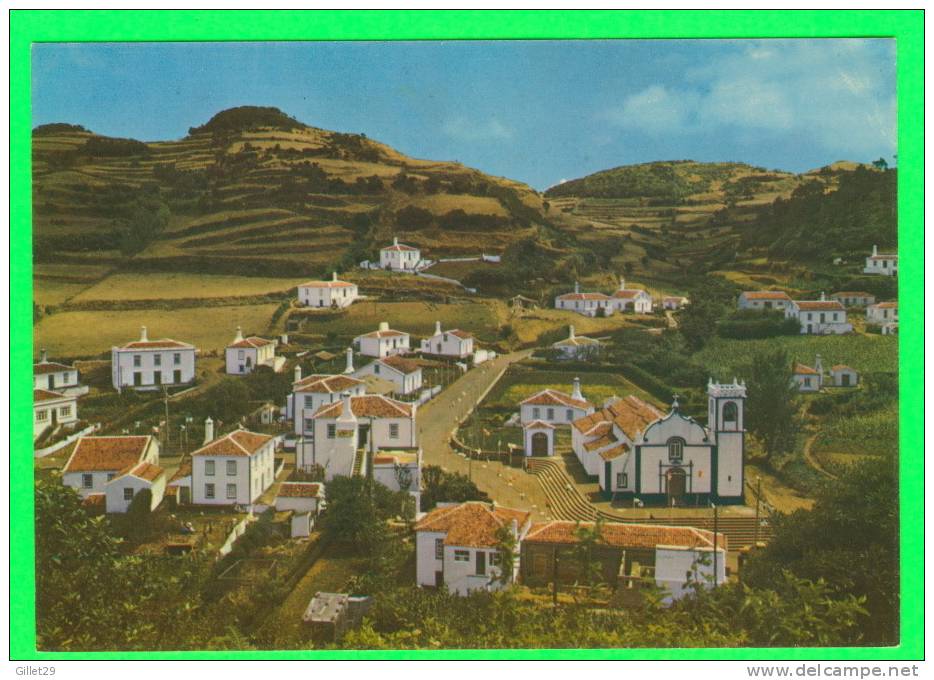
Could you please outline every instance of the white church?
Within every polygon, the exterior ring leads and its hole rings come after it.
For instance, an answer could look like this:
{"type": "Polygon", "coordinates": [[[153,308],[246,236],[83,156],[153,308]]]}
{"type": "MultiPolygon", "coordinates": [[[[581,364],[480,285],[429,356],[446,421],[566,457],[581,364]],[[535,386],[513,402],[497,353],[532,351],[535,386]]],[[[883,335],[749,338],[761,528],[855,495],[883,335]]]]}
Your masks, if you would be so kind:
{"type": "Polygon", "coordinates": [[[676,399],[668,414],[664,415],[635,396],[610,402],[601,410],[574,422],[572,426],[572,448],[589,474],[597,476],[602,491],[610,498],[627,498],[649,505],[691,506],[713,502],[720,504],[739,504],[743,503],[744,426],[745,382],[721,384],[708,383],[708,423],[706,427],[682,413],[676,399]]]}

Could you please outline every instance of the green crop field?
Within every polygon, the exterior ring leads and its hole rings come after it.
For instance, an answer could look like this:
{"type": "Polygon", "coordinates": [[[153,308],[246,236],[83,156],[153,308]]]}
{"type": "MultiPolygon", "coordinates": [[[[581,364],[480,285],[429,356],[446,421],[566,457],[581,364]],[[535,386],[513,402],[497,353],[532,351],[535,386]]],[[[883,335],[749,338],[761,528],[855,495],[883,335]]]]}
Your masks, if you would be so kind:
{"type": "Polygon", "coordinates": [[[166,299],[228,297],[259,295],[276,292],[284,292],[302,282],[302,278],[267,278],[185,273],[149,273],[129,274],[122,273],[112,275],[75,296],[74,301],[166,299]]]}
{"type": "Polygon", "coordinates": [[[694,356],[697,361],[707,367],[717,380],[724,380],[743,375],[755,355],[780,348],[786,350],[791,360],[813,365],[816,355],[820,353],[825,370],[836,364],[846,364],[861,372],[898,372],[898,338],[891,336],[850,334],[834,336],[786,336],[757,340],[740,340],[717,338],[710,341],[706,347],[694,356]]]}
{"type": "Polygon", "coordinates": [[[895,457],[898,453],[898,406],[896,402],[883,409],[864,415],[835,418],[824,424],[814,444],[814,452],[825,453],[895,457]]]}
{"type": "Polygon", "coordinates": [[[599,407],[608,398],[614,396],[625,397],[631,394],[663,408],[653,397],[620,375],[608,373],[576,373],[572,371],[550,370],[530,370],[522,368],[515,368],[508,371],[487,397],[483,405],[492,408],[518,408],[519,402],[537,392],[546,389],[554,389],[567,393],[571,392],[573,379],[578,376],[581,380],[581,389],[584,397],[599,407]]]}

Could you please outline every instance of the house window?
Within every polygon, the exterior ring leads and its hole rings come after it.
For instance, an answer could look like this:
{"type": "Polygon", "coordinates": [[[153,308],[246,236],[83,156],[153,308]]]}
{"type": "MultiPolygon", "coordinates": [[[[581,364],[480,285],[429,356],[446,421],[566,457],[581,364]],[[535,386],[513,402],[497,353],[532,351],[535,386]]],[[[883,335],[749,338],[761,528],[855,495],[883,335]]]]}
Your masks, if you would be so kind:
{"type": "Polygon", "coordinates": [[[334,439],[336,435],[336,424],[327,424],[327,439],[334,439]]]}
{"type": "Polygon", "coordinates": [[[309,395],[304,395],[304,408],[308,409],[312,409],[314,406],[313,400],[313,396],[309,395]]]}
{"type": "Polygon", "coordinates": [[[836,312],[832,314],[832,317],[833,321],[837,321],[838,319],[838,315],[836,312]]]}
{"type": "Polygon", "coordinates": [[[245,350],[240,349],[242,350],[238,350],[237,355],[238,360],[243,360],[245,357],[245,350]]]}
{"type": "Polygon", "coordinates": [[[108,482],[114,479],[115,477],[115,473],[108,473],[107,476],[107,480],[108,482]]]}
{"type": "Polygon", "coordinates": [[[554,420],[554,409],[552,408],[548,408],[547,411],[547,418],[549,421],[554,420]]]}
{"type": "Polygon", "coordinates": [[[66,372],[66,373],[63,374],[63,382],[66,384],[70,382],[70,374],[66,372]]]}
{"type": "Polygon", "coordinates": [[[574,418],[573,415],[573,410],[571,409],[567,409],[566,412],[566,420],[570,422],[571,420],[572,422],[574,418]]]}
{"type": "Polygon", "coordinates": [[[468,550],[454,550],[454,561],[459,562],[470,562],[470,554],[468,550]]]}
{"type": "Polygon", "coordinates": [[[161,358],[161,354],[158,354],[158,353],[153,355],[153,362],[154,366],[160,366],[162,365],[161,358]]]}
{"type": "Polygon", "coordinates": [[[132,501],[133,499],[135,490],[131,487],[123,488],[123,495],[124,501],[132,501]]]}
{"type": "Polygon", "coordinates": [[[176,366],[181,364],[181,353],[174,353],[173,358],[173,362],[176,366]]]}
{"type": "Polygon", "coordinates": [[[501,556],[499,552],[491,552],[489,556],[490,566],[499,566],[501,563],[501,556]]]}
{"type": "Polygon", "coordinates": [[[443,560],[444,544],[444,540],[440,538],[435,539],[435,560],[443,560]]]}
{"type": "Polygon", "coordinates": [[[399,427],[398,423],[391,423],[389,426],[389,439],[399,439],[399,427]]]}
{"type": "Polygon", "coordinates": [[[226,461],[226,470],[228,476],[235,476],[237,473],[237,461],[233,460],[226,461]]]}
{"type": "Polygon", "coordinates": [[[44,409],[36,412],[36,421],[44,421],[48,419],[48,411],[44,409]]]}
{"type": "Polygon", "coordinates": [[[204,472],[206,476],[215,476],[215,460],[206,460],[204,466],[204,472]]]}
{"type": "Polygon", "coordinates": [[[93,474],[82,474],[82,488],[89,489],[93,487],[93,474]]]}
{"type": "Polygon", "coordinates": [[[304,431],[309,432],[313,431],[314,425],[314,418],[306,418],[304,422],[304,431]]]}
{"type": "Polygon", "coordinates": [[[69,417],[71,414],[71,406],[64,406],[59,409],[59,412],[60,416],[65,417],[69,417]]]}
{"type": "Polygon", "coordinates": [[[617,474],[616,484],[617,488],[628,488],[628,473],[621,472],[617,474]]]}
{"type": "Polygon", "coordinates": [[[380,364],[376,363],[375,365],[374,363],[374,373],[378,375],[380,374],[380,370],[381,368],[380,364]]]}
{"type": "Polygon", "coordinates": [[[667,447],[668,445],[668,453],[669,461],[673,463],[680,463],[683,459],[683,454],[685,441],[678,437],[668,439],[667,447]]]}
{"type": "Polygon", "coordinates": [[[804,379],[804,383],[805,387],[810,387],[811,385],[811,378],[809,377],[805,377],[804,379]]]}
{"type": "Polygon", "coordinates": [[[141,367],[141,355],[133,355],[133,366],[136,367],[141,367]]]}
{"type": "Polygon", "coordinates": [[[532,412],[533,419],[537,419],[536,420],[540,418],[540,410],[538,407],[534,407],[532,411],[532,412]]]}
{"type": "Polygon", "coordinates": [[[205,495],[204,493],[206,499],[215,499],[215,485],[212,483],[206,483],[205,486],[205,495]]]}
{"type": "Polygon", "coordinates": [[[226,495],[227,499],[237,499],[237,484],[226,484],[226,495]]]}

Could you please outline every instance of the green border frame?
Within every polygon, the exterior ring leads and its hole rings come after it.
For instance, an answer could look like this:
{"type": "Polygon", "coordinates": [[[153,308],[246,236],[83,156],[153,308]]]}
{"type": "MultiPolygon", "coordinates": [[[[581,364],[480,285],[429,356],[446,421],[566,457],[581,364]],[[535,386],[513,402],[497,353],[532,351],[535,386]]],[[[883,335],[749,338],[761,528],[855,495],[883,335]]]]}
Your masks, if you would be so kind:
{"type": "Polygon", "coordinates": [[[350,11],[10,10],[11,258],[10,291],[11,358],[10,533],[10,658],[19,660],[174,659],[533,659],[907,660],[923,658],[924,626],[923,537],[923,475],[916,474],[923,466],[923,10],[811,10],[493,11],[384,11],[350,11]],[[893,37],[897,39],[900,283],[903,322],[899,343],[900,365],[901,643],[892,648],[810,648],[543,650],[346,651],[162,652],[142,653],[120,652],[68,653],[37,652],[35,644],[33,465],[29,435],[32,346],[31,179],[31,44],[35,42],[176,41],[582,39],[745,38],[893,37]]]}

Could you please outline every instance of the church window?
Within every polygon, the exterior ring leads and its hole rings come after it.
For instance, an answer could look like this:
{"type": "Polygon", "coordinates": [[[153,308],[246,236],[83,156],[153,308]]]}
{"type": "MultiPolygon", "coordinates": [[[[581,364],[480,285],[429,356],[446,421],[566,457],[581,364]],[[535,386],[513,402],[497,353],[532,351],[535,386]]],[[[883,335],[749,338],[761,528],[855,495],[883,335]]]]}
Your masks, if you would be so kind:
{"type": "Polygon", "coordinates": [[[731,401],[724,404],[723,411],[723,424],[725,429],[735,429],[738,425],[738,409],[736,403],[731,401]]]}
{"type": "Polygon", "coordinates": [[[683,460],[683,456],[685,441],[682,439],[677,437],[669,439],[667,444],[668,448],[668,456],[670,462],[680,462],[683,460]]]}

